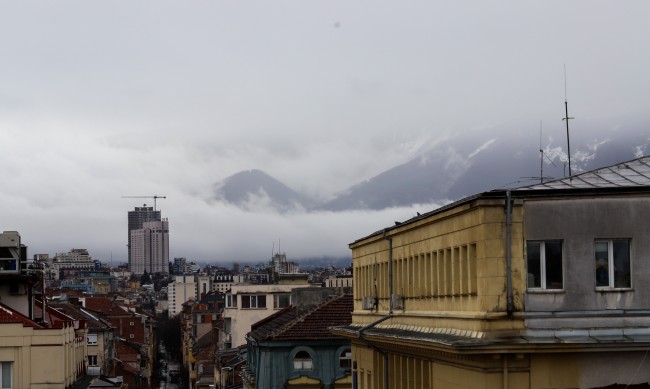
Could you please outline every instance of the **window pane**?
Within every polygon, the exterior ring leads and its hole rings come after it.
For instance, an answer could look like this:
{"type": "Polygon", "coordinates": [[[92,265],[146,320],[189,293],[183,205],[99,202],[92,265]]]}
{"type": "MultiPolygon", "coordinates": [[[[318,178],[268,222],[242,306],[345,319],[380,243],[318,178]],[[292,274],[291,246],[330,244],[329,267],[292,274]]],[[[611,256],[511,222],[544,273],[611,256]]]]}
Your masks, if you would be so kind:
{"type": "Polygon", "coordinates": [[[609,279],[608,256],[608,242],[595,242],[595,257],[596,279],[596,286],[610,286],[609,279]]]}
{"type": "Polygon", "coordinates": [[[242,296],[241,300],[242,302],[242,308],[250,308],[250,296],[242,296]]]}
{"type": "Polygon", "coordinates": [[[527,259],[528,275],[527,275],[529,288],[537,288],[541,287],[540,247],[540,243],[536,242],[527,242],[527,259]]]}
{"type": "Polygon", "coordinates": [[[562,241],[549,241],[545,243],[546,287],[548,289],[563,289],[563,275],[562,252],[562,241]]]}
{"type": "Polygon", "coordinates": [[[260,295],[262,296],[257,296],[258,300],[257,305],[258,308],[266,308],[266,296],[264,295],[260,295]]]}
{"type": "Polygon", "coordinates": [[[279,294],[274,296],[274,308],[284,308],[290,305],[290,295],[288,294],[279,294]]]}
{"type": "Polygon", "coordinates": [[[629,240],[615,240],[613,243],[613,254],[614,276],[614,287],[620,288],[631,287],[630,266],[630,259],[629,240]]]}
{"type": "Polygon", "coordinates": [[[11,362],[3,362],[2,365],[2,388],[11,388],[11,362]]]}

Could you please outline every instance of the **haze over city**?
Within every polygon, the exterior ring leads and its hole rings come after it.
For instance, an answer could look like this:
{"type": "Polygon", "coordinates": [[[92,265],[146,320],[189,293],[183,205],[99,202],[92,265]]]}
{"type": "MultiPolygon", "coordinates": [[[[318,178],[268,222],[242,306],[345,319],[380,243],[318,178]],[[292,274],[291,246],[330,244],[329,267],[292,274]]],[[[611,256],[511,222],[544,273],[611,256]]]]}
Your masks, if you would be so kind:
{"type": "MultiPolygon", "coordinates": [[[[264,261],[279,239],[289,258],[349,256],[348,242],[442,204],[423,204],[372,211],[368,210],[277,213],[263,203],[249,211],[213,200],[213,184],[243,170],[260,169],[296,190],[324,201],[356,184],[414,158],[448,140],[468,141],[480,137],[507,139],[509,133],[527,134],[536,145],[542,121],[545,145],[551,139],[564,150],[565,65],[567,72],[566,92],[576,138],[590,139],[593,123],[607,123],[597,131],[615,137],[629,127],[647,141],[650,57],[647,48],[649,3],[642,1],[619,3],[600,1],[491,2],[375,1],[138,2],[36,1],[5,2],[0,7],[0,39],[3,49],[0,76],[0,121],[3,184],[0,190],[0,230],[18,230],[31,254],[62,252],[82,247],[102,261],[126,262],[126,212],[152,200],[121,198],[125,196],[160,195],[157,206],[170,223],[170,255],[201,261],[264,261]]],[[[495,143],[480,142],[460,157],[467,159],[495,143]]],[[[629,144],[629,150],[645,153],[644,145],[629,144]]]]}

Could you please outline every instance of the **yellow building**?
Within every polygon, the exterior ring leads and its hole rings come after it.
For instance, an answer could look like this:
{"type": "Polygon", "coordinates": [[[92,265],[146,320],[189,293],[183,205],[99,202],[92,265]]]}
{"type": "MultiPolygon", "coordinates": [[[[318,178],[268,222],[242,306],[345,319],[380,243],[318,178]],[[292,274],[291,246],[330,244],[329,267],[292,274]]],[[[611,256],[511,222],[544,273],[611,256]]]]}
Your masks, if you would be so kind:
{"type": "Polygon", "coordinates": [[[354,279],[354,309],[351,326],[338,327],[333,331],[351,339],[357,389],[419,388],[468,389],[479,388],[596,388],[616,384],[632,384],[650,381],[650,358],[646,358],[650,345],[650,276],[650,226],[650,158],[646,157],[557,181],[512,190],[481,193],[386,228],[351,243],[354,279]]]}
{"type": "Polygon", "coordinates": [[[87,351],[85,322],[77,321],[60,312],[48,307],[44,309],[36,297],[42,298],[42,277],[38,269],[29,268],[25,265],[27,247],[21,243],[19,234],[13,230],[0,233],[0,388],[46,388],[50,389],[67,388],[82,380],[86,372],[87,351]]]}
{"type": "Polygon", "coordinates": [[[65,388],[74,383],[83,373],[85,358],[84,351],[85,339],[75,335],[75,328],[71,325],[62,325],[57,328],[48,328],[33,321],[16,311],[5,305],[0,304],[0,361],[2,365],[1,376],[2,388],[65,388]]]}

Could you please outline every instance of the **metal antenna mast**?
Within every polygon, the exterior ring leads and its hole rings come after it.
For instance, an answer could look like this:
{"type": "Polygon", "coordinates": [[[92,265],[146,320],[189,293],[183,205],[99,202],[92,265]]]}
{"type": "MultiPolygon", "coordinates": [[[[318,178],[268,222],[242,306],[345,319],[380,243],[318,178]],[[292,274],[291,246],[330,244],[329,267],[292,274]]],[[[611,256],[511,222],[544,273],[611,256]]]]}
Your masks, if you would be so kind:
{"type": "Polygon", "coordinates": [[[565,92],[565,116],[562,120],[566,122],[567,144],[568,159],[569,177],[572,177],[571,164],[570,140],[569,133],[569,120],[575,117],[568,117],[568,107],[567,96],[566,65],[564,65],[564,70],[565,92]]]}
{"type": "MultiPolygon", "coordinates": [[[[543,184],[545,179],[548,180],[552,180],[554,177],[545,177],[543,174],[544,158],[546,158],[551,165],[556,166],[552,159],[549,158],[544,152],[542,145],[542,122],[540,119],[540,130],[539,141],[540,163],[540,175],[532,177],[519,177],[521,178],[527,180],[525,181],[531,180],[535,180],[539,179],[541,184],[543,184]]],[[[505,185],[507,186],[515,183],[526,182],[524,181],[516,181],[505,185]]]]}

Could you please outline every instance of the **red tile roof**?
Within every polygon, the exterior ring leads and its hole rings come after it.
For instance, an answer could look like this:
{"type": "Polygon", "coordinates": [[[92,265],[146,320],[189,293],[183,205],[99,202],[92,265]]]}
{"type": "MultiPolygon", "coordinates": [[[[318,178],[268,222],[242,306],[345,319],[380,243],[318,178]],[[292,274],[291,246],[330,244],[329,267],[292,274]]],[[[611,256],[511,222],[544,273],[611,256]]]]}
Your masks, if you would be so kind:
{"type": "Polygon", "coordinates": [[[351,294],[346,294],[322,304],[313,310],[302,315],[298,316],[295,309],[289,309],[278,312],[272,320],[266,320],[253,326],[253,331],[249,334],[258,341],[267,340],[313,340],[338,339],[342,337],[333,334],[329,331],[329,327],[343,325],[349,325],[352,321],[351,314],[353,310],[353,300],[351,294]]]}
{"type": "Polygon", "coordinates": [[[29,327],[36,328],[40,329],[45,328],[27,317],[5,305],[0,302],[0,324],[9,323],[16,323],[21,324],[25,327],[29,327]]]}

